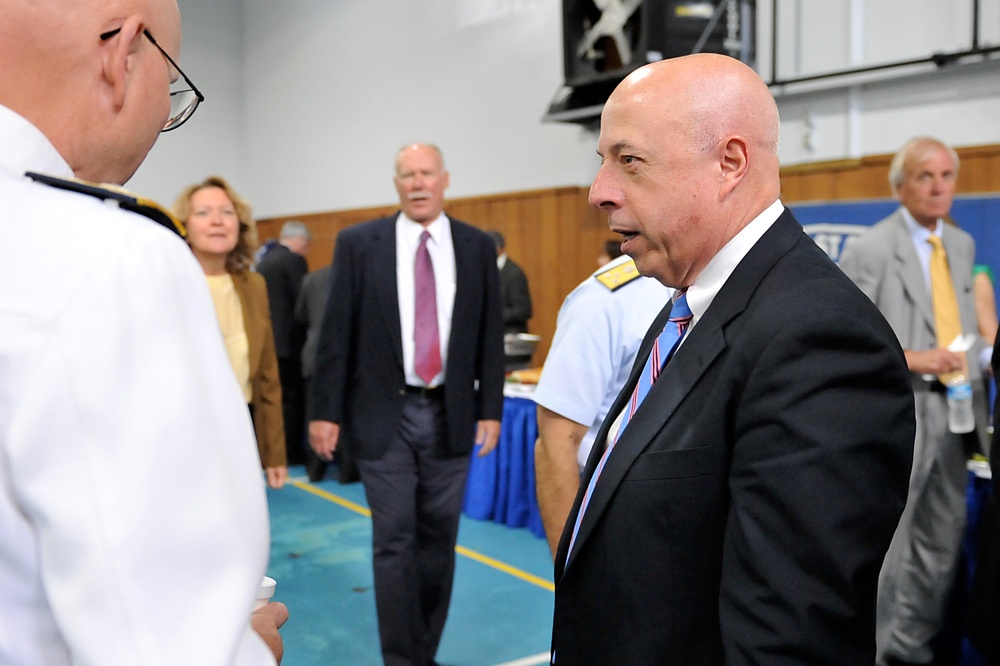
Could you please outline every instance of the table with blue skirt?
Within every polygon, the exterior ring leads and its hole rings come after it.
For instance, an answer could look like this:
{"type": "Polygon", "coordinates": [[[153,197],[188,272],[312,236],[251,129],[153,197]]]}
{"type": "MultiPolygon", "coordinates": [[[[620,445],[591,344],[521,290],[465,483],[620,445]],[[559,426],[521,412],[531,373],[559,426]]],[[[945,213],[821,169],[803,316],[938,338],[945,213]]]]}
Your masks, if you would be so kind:
{"type": "MultiPolygon", "coordinates": [[[[947,618],[942,635],[937,638],[947,645],[948,641],[959,643],[959,666],[983,666],[987,664],[969,637],[964,635],[969,620],[966,616],[967,605],[973,592],[972,585],[976,582],[975,572],[980,555],[988,554],[981,550],[981,540],[986,539],[994,546],[997,539],[983,532],[993,528],[986,519],[986,509],[993,491],[990,470],[987,463],[970,463],[969,482],[967,489],[968,516],[962,551],[962,562],[958,572],[950,606],[946,611],[947,618]]],[[[992,554],[994,562],[998,555],[992,554]]]]}
{"type": "Polygon", "coordinates": [[[515,528],[525,527],[541,539],[545,536],[535,490],[534,448],[537,437],[536,403],[529,398],[506,395],[504,399],[504,406],[498,445],[490,454],[480,457],[474,454],[471,460],[463,507],[464,514],[474,519],[489,520],[515,528]]]}

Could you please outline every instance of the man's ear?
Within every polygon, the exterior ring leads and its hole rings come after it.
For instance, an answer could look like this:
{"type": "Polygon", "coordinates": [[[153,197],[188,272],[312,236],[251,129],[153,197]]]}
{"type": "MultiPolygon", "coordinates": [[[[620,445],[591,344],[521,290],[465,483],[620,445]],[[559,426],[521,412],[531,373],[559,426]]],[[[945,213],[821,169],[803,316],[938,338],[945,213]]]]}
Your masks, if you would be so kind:
{"type": "Polygon", "coordinates": [[[720,163],[721,168],[720,175],[720,200],[724,200],[739,184],[747,174],[749,166],[747,141],[740,137],[734,137],[729,139],[723,147],[720,163]]]}
{"type": "Polygon", "coordinates": [[[107,40],[102,51],[102,71],[104,80],[112,88],[112,99],[115,110],[119,110],[123,107],[134,68],[134,56],[143,38],[143,23],[139,17],[133,16],[127,18],[118,32],[107,40]]]}

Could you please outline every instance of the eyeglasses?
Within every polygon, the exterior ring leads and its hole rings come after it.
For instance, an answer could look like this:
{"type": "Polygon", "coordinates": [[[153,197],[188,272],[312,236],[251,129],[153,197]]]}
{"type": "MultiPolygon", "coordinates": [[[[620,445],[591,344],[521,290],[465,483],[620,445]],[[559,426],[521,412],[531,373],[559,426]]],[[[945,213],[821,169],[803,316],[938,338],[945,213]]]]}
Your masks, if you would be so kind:
{"type": "MultiPolygon", "coordinates": [[[[192,116],[199,104],[205,100],[204,96],[180,68],[177,64],[157,42],[148,30],[144,28],[143,33],[177,72],[187,85],[187,89],[171,91],[170,96],[171,108],[170,115],[161,132],[167,132],[178,128],[192,116]]],[[[120,28],[100,34],[101,41],[106,41],[120,32],[120,28]]]]}

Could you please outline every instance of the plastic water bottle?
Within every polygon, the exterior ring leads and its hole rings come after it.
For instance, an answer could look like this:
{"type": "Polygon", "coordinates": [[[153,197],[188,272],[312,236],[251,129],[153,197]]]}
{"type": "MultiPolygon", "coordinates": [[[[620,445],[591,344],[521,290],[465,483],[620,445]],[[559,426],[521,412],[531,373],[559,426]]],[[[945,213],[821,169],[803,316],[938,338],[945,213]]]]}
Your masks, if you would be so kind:
{"type": "Polygon", "coordinates": [[[975,427],[975,421],[972,403],[973,388],[964,374],[959,373],[949,379],[946,385],[948,409],[948,427],[950,432],[957,434],[972,432],[975,427]]]}

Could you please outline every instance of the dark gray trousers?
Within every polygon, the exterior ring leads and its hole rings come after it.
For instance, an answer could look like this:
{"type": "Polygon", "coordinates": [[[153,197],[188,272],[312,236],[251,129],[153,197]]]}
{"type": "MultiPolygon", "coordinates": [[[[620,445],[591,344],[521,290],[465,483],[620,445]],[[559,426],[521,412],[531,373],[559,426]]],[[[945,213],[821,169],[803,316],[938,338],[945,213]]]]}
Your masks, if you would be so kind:
{"type": "Polygon", "coordinates": [[[441,399],[407,394],[397,432],[384,457],[377,460],[358,460],[357,465],[372,514],[373,530],[373,569],[381,648],[385,666],[426,666],[433,663],[448,612],[455,566],[455,547],[470,456],[443,457],[446,428],[444,405],[441,399]]]}

